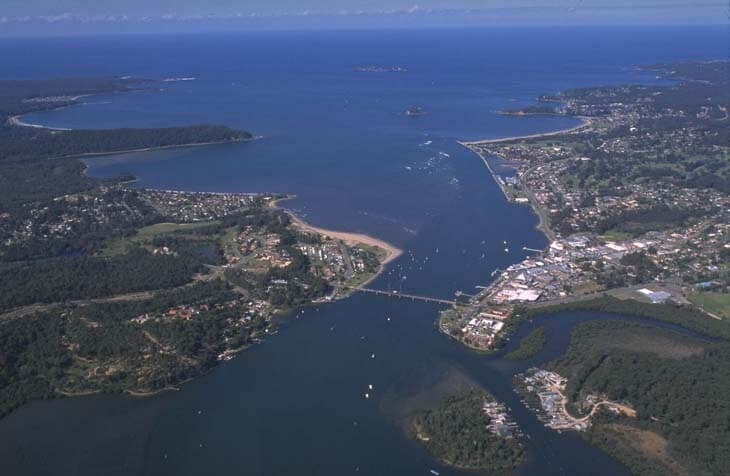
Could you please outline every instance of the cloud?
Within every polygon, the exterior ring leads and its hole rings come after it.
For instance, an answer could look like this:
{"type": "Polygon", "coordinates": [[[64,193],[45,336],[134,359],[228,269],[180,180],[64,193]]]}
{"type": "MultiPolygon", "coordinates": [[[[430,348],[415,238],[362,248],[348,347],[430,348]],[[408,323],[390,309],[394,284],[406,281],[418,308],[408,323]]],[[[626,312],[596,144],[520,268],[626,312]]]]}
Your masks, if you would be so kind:
{"type": "MultiPolygon", "coordinates": [[[[506,14],[522,15],[525,11],[534,14],[535,9],[522,6],[518,7],[449,8],[425,8],[418,4],[414,4],[408,8],[376,10],[351,10],[345,9],[335,12],[306,9],[298,12],[279,13],[265,12],[226,12],[186,14],[172,11],[155,15],[137,16],[119,13],[115,15],[89,15],[66,12],[53,15],[19,16],[0,16],[0,24],[5,25],[15,24],[116,23],[132,23],[147,24],[157,22],[170,24],[175,22],[188,23],[217,21],[222,22],[245,22],[260,21],[264,19],[280,19],[304,17],[326,18],[331,17],[364,17],[435,16],[449,17],[506,14]]],[[[701,1],[691,4],[682,2],[659,5],[647,4],[630,6],[622,4],[610,4],[586,6],[582,5],[571,8],[571,13],[622,10],[631,13],[641,9],[645,10],[654,9],[680,8],[707,9],[710,13],[714,9],[725,8],[724,3],[716,0],[701,1]]],[[[544,7],[539,10],[565,12],[565,4],[553,7],[544,7]]]]}
{"type": "Polygon", "coordinates": [[[40,19],[49,23],[54,23],[62,21],[67,21],[72,19],[73,17],[74,16],[70,13],[65,13],[61,14],[48,16],[41,16],[39,17],[40,19]]]}

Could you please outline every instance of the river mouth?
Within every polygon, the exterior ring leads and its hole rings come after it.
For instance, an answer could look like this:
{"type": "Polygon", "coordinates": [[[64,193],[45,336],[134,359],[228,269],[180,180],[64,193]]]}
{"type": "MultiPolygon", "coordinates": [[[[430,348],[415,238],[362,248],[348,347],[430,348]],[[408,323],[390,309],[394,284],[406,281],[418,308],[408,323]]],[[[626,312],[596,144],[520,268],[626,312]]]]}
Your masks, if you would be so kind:
{"type": "MultiPolygon", "coordinates": [[[[370,286],[453,300],[455,291],[473,292],[475,285],[488,285],[492,271],[520,261],[526,254],[521,247],[542,248],[547,244],[530,209],[507,203],[481,161],[455,141],[528,134],[571,127],[575,122],[562,117],[502,117],[494,112],[531,103],[537,95],[571,87],[653,81],[632,70],[633,65],[718,52],[724,32],[675,47],[672,31],[650,35],[629,31],[547,31],[535,30],[506,31],[384,32],[328,33],[326,42],[317,34],[191,36],[187,38],[99,39],[92,46],[58,39],[67,51],[62,56],[51,42],[28,41],[24,54],[39,59],[30,64],[23,58],[5,63],[16,77],[53,77],[68,70],[87,75],[118,74],[165,78],[202,69],[188,51],[206,52],[205,69],[196,81],[167,86],[165,93],[119,95],[76,108],[26,117],[30,122],[71,127],[150,127],[215,121],[265,136],[255,142],[90,159],[90,176],[139,176],[136,186],[197,191],[280,192],[298,196],[288,205],[316,227],[370,234],[396,244],[404,253],[370,286]],[[387,66],[408,62],[408,73],[360,73],[353,70],[376,60],[387,66]],[[429,113],[414,120],[399,114],[410,104],[423,104],[429,113]],[[629,53],[614,37],[636,45],[629,53]],[[595,55],[596,43],[607,54],[595,55]],[[294,58],[272,63],[269,58],[294,58]]],[[[0,468],[4,474],[155,475],[210,474],[318,474],[424,475],[439,465],[404,430],[410,414],[433,404],[453,390],[473,384],[486,389],[509,407],[526,434],[529,459],[518,473],[528,475],[578,474],[621,475],[628,471],[575,434],[550,431],[522,406],[512,388],[511,375],[559,357],[568,344],[571,328],[588,320],[617,318],[597,313],[563,313],[524,324],[502,353],[486,356],[474,353],[440,333],[435,324],[441,306],[357,294],[344,301],[306,308],[304,314],[283,319],[279,333],[177,391],[146,399],[100,396],[29,403],[0,422],[0,468]],[[545,324],[548,343],[541,353],[524,363],[502,359],[532,328],[545,324]]],[[[0,57],[12,58],[17,52],[0,49],[0,57]]],[[[448,468],[439,468],[441,475],[460,474],[448,468]]]]}

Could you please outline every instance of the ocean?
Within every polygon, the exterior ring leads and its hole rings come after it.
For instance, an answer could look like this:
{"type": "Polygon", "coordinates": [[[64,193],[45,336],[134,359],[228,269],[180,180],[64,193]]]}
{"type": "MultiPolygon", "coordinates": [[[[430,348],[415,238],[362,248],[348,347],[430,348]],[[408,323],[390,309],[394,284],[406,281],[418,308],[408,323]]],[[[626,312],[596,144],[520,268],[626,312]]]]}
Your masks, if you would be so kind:
{"type": "MultiPolygon", "coordinates": [[[[1,79],[126,75],[153,79],[196,78],[159,83],[161,89],[88,97],[75,107],[24,116],[26,122],[69,128],[149,127],[212,123],[245,129],[257,136],[254,142],[127,154],[87,160],[89,175],[101,177],[132,174],[140,178],[136,186],[178,190],[289,193],[297,197],[285,204],[317,227],[367,233],[392,242],[405,251],[372,286],[447,298],[490,283],[492,272],[525,258],[523,247],[540,248],[548,245],[530,208],[508,203],[480,160],[455,142],[537,133],[572,127],[578,121],[561,117],[518,117],[499,115],[499,111],[533,104],[536,97],[575,87],[662,81],[636,67],[655,63],[725,57],[723,27],[606,28],[556,28],[274,32],[1,40],[0,47],[1,79]],[[424,115],[409,118],[403,112],[414,105],[423,108],[424,115]],[[405,71],[365,72],[357,69],[371,67],[405,71]]],[[[525,408],[511,389],[511,375],[522,367],[499,358],[476,355],[438,332],[435,324],[440,306],[357,294],[344,301],[310,308],[284,319],[279,333],[178,391],[147,399],[108,396],[33,402],[0,421],[0,468],[3,474],[33,475],[160,474],[327,474],[420,475],[435,469],[443,475],[459,473],[440,465],[407,435],[407,417],[424,402],[436,401],[455,386],[478,382],[507,404],[527,436],[529,458],[520,475],[629,474],[627,469],[574,434],[547,431],[525,408]],[[375,387],[369,400],[362,397],[369,384],[375,387]]],[[[569,313],[546,320],[550,345],[532,363],[546,362],[564,350],[575,323],[609,316],[592,313],[569,313]]]]}

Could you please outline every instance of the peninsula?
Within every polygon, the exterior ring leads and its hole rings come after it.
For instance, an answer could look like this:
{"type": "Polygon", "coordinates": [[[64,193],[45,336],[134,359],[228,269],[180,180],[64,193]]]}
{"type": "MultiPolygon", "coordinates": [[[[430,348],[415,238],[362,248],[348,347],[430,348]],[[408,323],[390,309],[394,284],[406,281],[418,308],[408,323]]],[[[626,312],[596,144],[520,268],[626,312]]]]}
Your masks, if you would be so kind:
{"type": "Polygon", "coordinates": [[[200,126],[154,129],[72,130],[31,127],[19,120],[22,114],[75,104],[83,95],[127,91],[149,84],[127,79],[98,79],[3,82],[0,112],[6,119],[0,129],[0,277],[4,287],[0,302],[0,417],[29,400],[118,391],[141,397],[174,387],[207,371],[276,331],[276,318],[305,305],[344,297],[376,276],[401,250],[375,238],[314,228],[275,204],[286,196],[266,194],[207,193],[129,188],[130,176],[98,180],[85,175],[81,157],[94,154],[249,140],[251,134],[221,126],[200,126]]]}

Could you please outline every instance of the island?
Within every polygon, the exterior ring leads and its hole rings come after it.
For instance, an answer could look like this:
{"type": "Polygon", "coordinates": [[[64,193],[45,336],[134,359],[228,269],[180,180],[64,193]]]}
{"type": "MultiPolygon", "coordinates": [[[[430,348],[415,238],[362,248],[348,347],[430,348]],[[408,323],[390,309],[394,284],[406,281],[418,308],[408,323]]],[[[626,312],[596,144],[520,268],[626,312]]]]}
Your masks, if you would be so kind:
{"type": "Polygon", "coordinates": [[[521,433],[504,406],[496,401],[493,396],[481,389],[473,388],[448,397],[438,408],[421,412],[413,418],[412,429],[415,439],[429,450],[442,463],[456,468],[494,475],[499,474],[509,474],[524,461],[524,448],[520,441],[521,433]]]}
{"type": "Polygon", "coordinates": [[[366,66],[360,66],[355,68],[355,72],[376,73],[398,73],[407,72],[407,69],[399,66],[385,66],[370,65],[366,66]]]}
{"type": "Polygon", "coordinates": [[[520,341],[518,348],[509,353],[505,354],[505,358],[513,360],[525,360],[536,356],[544,348],[546,341],[545,327],[541,326],[532,331],[520,341]]]}
{"type": "Polygon", "coordinates": [[[425,111],[421,107],[417,106],[412,106],[408,108],[407,108],[404,114],[407,116],[411,117],[415,117],[425,115],[425,111]]]}
{"type": "Polygon", "coordinates": [[[177,388],[184,382],[202,374],[276,332],[278,321],[302,306],[346,297],[381,272],[385,263],[397,257],[401,250],[374,238],[314,228],[277,205],[289,196],[269,194],[209,193],[132,188],[130,176],[99,180],[86,176],[81,158],[91,154],[244,141],[253,137],[247,132],[212,125],[158,129],[68,130],[40,128],[23,123],[21,114],[75,104],[83,95],[129,91],[151,84],[127,79],[98,79],[6,82],[0,111],[6,118],[0,132],[0,281],[4,284],[0,300],[0,417],[32,399],[120,392],[142,397],[177,388]]]}

